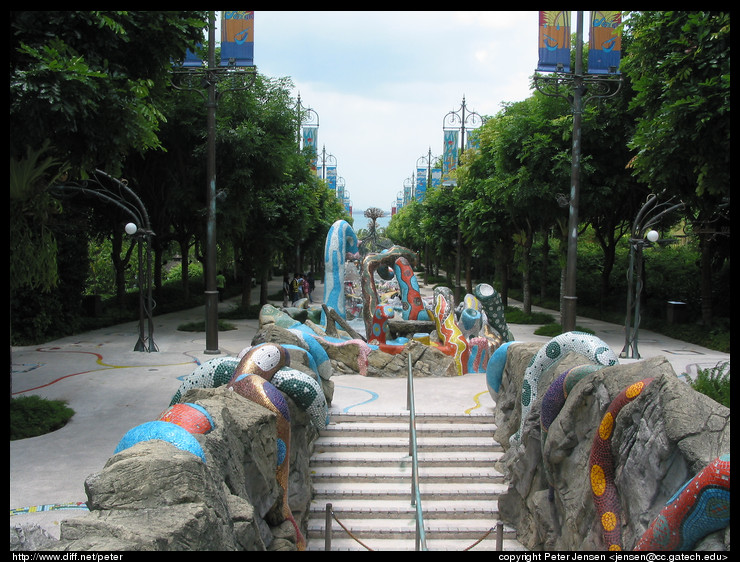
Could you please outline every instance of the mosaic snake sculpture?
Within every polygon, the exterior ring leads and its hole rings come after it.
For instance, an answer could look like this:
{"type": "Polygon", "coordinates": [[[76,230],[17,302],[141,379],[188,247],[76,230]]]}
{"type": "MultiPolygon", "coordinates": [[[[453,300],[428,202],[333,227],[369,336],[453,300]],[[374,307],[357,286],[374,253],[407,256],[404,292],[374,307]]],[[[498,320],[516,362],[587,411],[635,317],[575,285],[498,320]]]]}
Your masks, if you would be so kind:
{"type": "Polygon", "coordinates": [[[450,289],[445,287],[436,287],[434,291],[434,307],[433,314],[438,335],[442,343],[438,348],[454,358],[458,375],[463,375],[467,371],[469,354],[468,342],[457,323],[454,312],[454,298],[450,289]]]}
{"type": "MultiPolygon", "coordinates": [[[[358,241],[357,236],[351,225],[343,220],[337,220],[330,228],[327,234],[325,247],[324,262],[325,271],[324,276],[324,300],[325,304],[336,311],[342,318],[346,318],[345,289],[345,262],[348,254],[356,254],[358,250],[358,241]]],[[[326,325],[327,319],[322,310],[321,321],[322,325],[326,325]]]]}
{"type": "Polygon", "coordinates": [[[115,449],[117,453],[140,442],[156,439],[168,442],[199,457],[205,463],[206,457],[199,442],[192,435],[196,433],[206,433],[214,427],[213,421],[207,411],[199,405],[181,402],[182,397],[190,388],[210,388],[227,385],[229,389],[275,413],[277,417],[277,457],[276,480],[283,490],[282,515],[294,525],[298,550],[305,550],[306,542],[288,506],[288,490],[290,431],[290,411],[283,392],[292,398],[298,406],[307,412],[314,426],[319,430],[324,428],[329,422],[328,408],[321,386],[310,376],[298,370],[289,368],[289,355],[285,346],[271,343],[265,343],[251,347],[239,358],[216,358],[201,365],[183,381],[172,399],[169,407],[160,416],[158,420],[137,426],[125,434],[115,449]]]}
{"type": "Polygon", "coordinates": [[[649,386],[653,379],[647,378],[633,384],[620,392],[611,403],[599,426],[592,445],[589,461],[589,475],[593,498],[599,519],[604,542],[609,551],[622,550],[621,538],[621,509],[617,490],[614,480],[614,463],[611,450],[611,441],[616,418],[623,407],[639,396],[649,386]]]}
{"type": "MultiPolygon", "coordinates": [[[[543,396],[542,400],[540,417],[541,433],[541,448],[543,459],[544,457],[545,446],[550,426],[561,410],[569,394],[575,385],[586,376],[603,368],[603,365],[591,364],[587,364],[574,367],[562,373],[553,381],[543,396]]],[[[550,486],[551,498],[552,501],[553,484],[552,477],[548,467],[548,463],[544,463],[546,478],[550,486]]]]}
{"type": "Polygon", "coordinates": [[[370,254],[365,257],[362,264],[361,273],[361,282],[363,305],[363,317],[366,335],[372,334],[374,313],[379,301],[374,276],[379,269],[384,271],[393,266],[398,258],[403,257],[411,261],[416,261],[416,255],[413,251],[401,246],[394,245],[390,248],[378,254],[370,254]]]}
{"type": "Polygon", "coordinates": [[[573,331],[564,333],[552,339],[542,347],[532,359],[525,372],[521,395],[521,414],[519,430],[510,437],[510,444],[514,446],[521,443],[523,426],[538,395],[538,383],[541,375],[551,369],[563,359],[568,352],[576,353],[587,357],[590,361],[605,366],[610,366],[618,364],[618,359],[611,349],[600,339],[588,333],[573,331]]]}
{"type": "Polygon", "coordinates": [[[281,369],[289,364],[289,355],[282,346],[270,343],[253,346],[242,358],[236,368],[231,380],[228,384],[228,388],[251,401],[264,407],[277,415],[277,461],[276,478],[283,491],[282,516],[291,522],[295,531],[298,550],[305,550],[306,542],[293,516],[288,503],[288,482],[290,466],[290,410],[284,396],[275,385],[270,382],[281,369]]]}
{"type": "Polygon", "coordinates": [[[395,260],[393,267],[400,291],[400,298],[402,306],[402,316],[403,320],[431,320],[422,300],[418,282],[412,267],[407,258],[402,256],[395,260]]]}
{"type": "Polygon", "coordinates": [[[514,340],[513,334],[511,332],[505,319],[503,302],[499,294],[494,287],[488,284],[480,283],[473,289],[473,293],[480,303],[488,318],[488,324],[498,332],[504,342],[510,342],[514,340]]]}
{"type": "Polygon", "coordinates": [[[726,527],[730,522],[730,455],[726,454],[714,460],[694,477],[688,481],[671,497],[640,539],[634,549],[638,551],[691,550],[698,541],[708,534],[726,527]]]}

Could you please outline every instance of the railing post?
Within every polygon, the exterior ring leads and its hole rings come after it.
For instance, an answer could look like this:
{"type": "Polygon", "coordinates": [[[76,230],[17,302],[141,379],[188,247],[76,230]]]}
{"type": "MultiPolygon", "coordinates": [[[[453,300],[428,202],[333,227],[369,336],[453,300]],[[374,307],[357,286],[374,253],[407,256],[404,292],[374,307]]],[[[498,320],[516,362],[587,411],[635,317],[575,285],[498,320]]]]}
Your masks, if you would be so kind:
{"type": "Polygon", "coordinates": [[[332,531],[332,504],[327,502],[325,513],[325,551],[331,551],[332,531]]]}
{"type": "Polygon", "coordinates": [[[496,527],[496,551],[503,551],[503,523],[500,521],[498,521],[496,527]]]}

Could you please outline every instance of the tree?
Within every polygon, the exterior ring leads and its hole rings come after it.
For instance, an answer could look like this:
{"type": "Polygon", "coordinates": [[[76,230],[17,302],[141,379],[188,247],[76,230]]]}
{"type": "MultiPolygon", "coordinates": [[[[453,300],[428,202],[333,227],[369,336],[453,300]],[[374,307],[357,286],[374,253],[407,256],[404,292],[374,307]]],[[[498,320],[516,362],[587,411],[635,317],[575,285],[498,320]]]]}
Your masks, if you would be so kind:
{"type": "Polygon", "coordinates": [[[11,155],[23,154],[26,148],[38,149],[44,141],[53,139],[52,155],[74,166],[73,177],[81,177],[90,169],[103,168],[116,175],[126,154],[158,147],[157,129],[162,117],[156,96],[167,83],[171,60],[183,59],[186,49],[198,41],[206,19],[205,12],[139,11],[84,12],[80,11],[10,11],[11,44],[10,49],[10,103],[11,155]]]}
{"type": "MultiPolygon", "coordinates": [[[[10,13],[10,129],[11,185],[31,185],[21,175],[39,178],[20,196],[11,194],[11,205],[22,205],[22,212],[11,212],[11,263],[26,269],[14,278],[25,287],[54,288],[57,281],[72,282],[70,272],[85,272],[86,253],[73,251],[55,264],[56,248],[76,248],[81,242],[67,243],[58,236],[84,237],[87,232],[70,230],[64,222],[47,220],[57,213],[76,204],[66,200],[62,206],[48,195],[48,188],[62,181],[86,179],[94,168],[103,168],[118,176],[125,156],[133,152],[142,152],[159,146],[157,131],[162,115],[158,106],[159,94],[167,84],[171,60],[184,57],[185,50],[199,39],[205,20],[205,12],[153,12],[14,11],[10,13]],[[37,231],[32,237],[22,221],[30,221],[37,231]],[[67,268],[67,275],[56,274],[62,261],[67,268]]],[[[69,208],[71,217],[82,217],[88,205],[77,205],[78,211],[69,208]]],[[[77,299],[63,298],[63,304],[72,307],[77,299]]],[[[62,285],[56,292],[67,293],[62,285]]]]}
{"type": "Polygon", "coordinates": [[[712,272],[729,259],[729,244],[723,244],[722,228],[729,228],[730,156],[730,14],[726,12],[702,11],[662,11],[658,12],[631,12],[627,21],[629,37],[627,54],[620,68],[630,76],[636,93],[631,105],[637,112],[637,126],[631,146],[638,152],[631,164],[638,179],[667,194],[682,198],[688,208],[688,218],[698,236],[702,258],[702,321],[706,326],[712,322],[712,272]]]}

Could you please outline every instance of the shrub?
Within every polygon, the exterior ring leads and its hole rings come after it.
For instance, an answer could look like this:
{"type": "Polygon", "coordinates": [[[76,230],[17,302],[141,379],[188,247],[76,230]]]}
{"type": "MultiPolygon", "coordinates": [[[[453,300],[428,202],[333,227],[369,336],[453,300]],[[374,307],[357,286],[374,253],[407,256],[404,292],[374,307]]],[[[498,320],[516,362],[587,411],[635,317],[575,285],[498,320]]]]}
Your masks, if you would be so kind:
{"type": "Polygon", "coordinates": [[[10,408],[10,440],[15,440],[42,435],[64,427],[68,421],[74,414],[74,410],[68,407],[65,402],[58,400],[46,400],[36,396],[25,396],[11,399],[10,408]]]}
{"type": "Polygon", "coordinates": [[[699,369],[697,378],[691,382],[691,387],[695,390],[713,399],[726,407],[730,408],[730,365],[729,361],[717,363],[714,368],[706,369],[699,369]]]}

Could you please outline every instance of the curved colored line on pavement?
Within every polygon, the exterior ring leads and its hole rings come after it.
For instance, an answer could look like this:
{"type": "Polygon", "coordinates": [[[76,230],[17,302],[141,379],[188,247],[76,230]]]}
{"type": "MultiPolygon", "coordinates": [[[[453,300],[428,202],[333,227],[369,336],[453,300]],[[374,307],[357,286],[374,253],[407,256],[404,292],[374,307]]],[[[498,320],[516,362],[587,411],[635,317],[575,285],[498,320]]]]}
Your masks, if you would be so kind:
{"type": "Polygon", "coordinates": [[[349,409],[363,405],[371,402],[378,399],[379,395],[372,391],[365,389],[354,387],[343,386],[337,385],[338,388],[344,388],[352,390],[356,390],[366,392],[371,395],[371,398],[365,401],[345,407],[342,411],[346,413],[349,409]]]}
{"type": "Polygon", "coordinates": [[[482,391],[474,396],[473,401],[474,399],[475,406],[472,407],[464,411],[467,415],[468,414],[472,411],[480,407],[481,407],[481,402],[480,404],[479,397],[481,396],[488,393],[488,391],[482,391]]]}
{"type": "Polygon", "coordinates": [[[66,350],[59,348],[44,348],[42,347],[35,350],[39,352],[50,352],[75,353],[93,355],[97,358],[96,363],[105,368],[99,369],[93,369],[65,375],[44,384],[35,387],[13,392],[12,395],[20,394],[47,387],[60,381],[73,376],[90,373],[115,369],[143,367],[161,367],[183,365],[190,364],[191,362],[155,365],[112,365],[103,362],[103,356],[98,353],[86,351],[66,350]]]}

